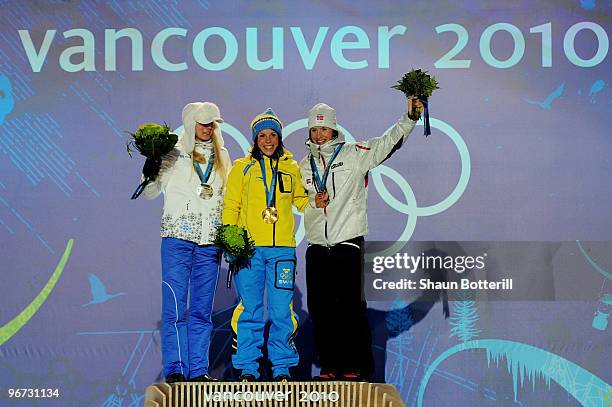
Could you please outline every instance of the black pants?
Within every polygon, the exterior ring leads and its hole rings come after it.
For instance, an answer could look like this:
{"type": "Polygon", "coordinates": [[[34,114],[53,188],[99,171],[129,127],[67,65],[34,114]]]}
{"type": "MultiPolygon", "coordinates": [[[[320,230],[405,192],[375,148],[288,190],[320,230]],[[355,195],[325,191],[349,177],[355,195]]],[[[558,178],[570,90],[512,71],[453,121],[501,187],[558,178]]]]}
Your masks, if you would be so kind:
{"type": "Polygon", "coordinates": [[[350,372],[356,372],[368,378],[373,372],[373,358],[371,346],[371,333],[366,315],[367,305],[363,295],[363,237],[358,237],[331,247],[310,244],[306,253],[307,303],[314,330],[315,345],[322,371],[340,374],[350,372]]]}

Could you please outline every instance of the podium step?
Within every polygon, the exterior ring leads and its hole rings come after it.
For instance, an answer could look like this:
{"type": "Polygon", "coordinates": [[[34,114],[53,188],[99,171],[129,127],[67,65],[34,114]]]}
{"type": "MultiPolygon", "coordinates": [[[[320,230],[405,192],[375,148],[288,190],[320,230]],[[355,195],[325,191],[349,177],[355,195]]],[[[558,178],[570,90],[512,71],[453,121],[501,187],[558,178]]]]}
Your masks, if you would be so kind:
{"type": "Polygon", "coordinates": [[[145,394],[145,407],[203,407],[248,406],[329,407],[405,407],[394,386],[387,384],[332,381],[334,382],[291,382],[287,383],[267,382],[240,383],[230,382],[200,383],[176,383],[171,385],[164,383],[154,384],[148,387],[145,394]]]}

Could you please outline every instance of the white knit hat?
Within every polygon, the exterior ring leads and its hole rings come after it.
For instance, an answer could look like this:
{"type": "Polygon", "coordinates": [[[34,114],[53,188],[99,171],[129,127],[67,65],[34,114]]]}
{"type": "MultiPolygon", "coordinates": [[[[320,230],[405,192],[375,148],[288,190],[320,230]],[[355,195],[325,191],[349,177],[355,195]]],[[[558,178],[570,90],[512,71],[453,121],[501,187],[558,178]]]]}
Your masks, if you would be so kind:
{"type": "Polygon", "coordinates": [[[336,110],[324,103],[318,103],[310,109],[308,119],[308,127],[311,128],[316,126],[320,126],[329,128],[333,130],[338,130],[336,118],[336,110]]]}

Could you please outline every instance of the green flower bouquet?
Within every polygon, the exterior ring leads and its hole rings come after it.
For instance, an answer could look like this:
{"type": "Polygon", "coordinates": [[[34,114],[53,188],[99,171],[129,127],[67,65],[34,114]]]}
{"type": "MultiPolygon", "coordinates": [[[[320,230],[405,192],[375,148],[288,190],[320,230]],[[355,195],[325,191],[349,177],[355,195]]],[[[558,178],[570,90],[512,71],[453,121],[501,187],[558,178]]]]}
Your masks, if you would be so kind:
{"type": "Polygon", "coordinates": [[[228,289],[231,285],[232,274],[238,270],[248,265],[251,258],[255,252],[254,241],[248,235],[247,230],[242,227],[235,225],[226,225],[218,225],[216,232],[216,236],[213,243],[219,247],[225,254],[225,259],[230,265],[228,272],[227,285],[228,289]]]}
{"type": "MultiPolygon", "coordinates": [[[[425,136],[431,134],[429,122],[429,118],[428,99],[432,94],[434,90],[439,89],[438,82],[435,77],[420,69],[413,69],[410,71],[405,73],[401,79],[392,88],[402,91],[407,97],[412,96],[416,96],[425,106],[424,112],[425,126],[425,136]]],[[[414,120],[418,120],[420,117],[420,112],[412,110],[414,111],[409,112],[409,117],[414,120]]]]}
{"type": "Polygon", "coordinates": [[[142,155],[148,158],[158,158],[170,152],[174,147],[178,140],[178,135],[170,132],[169,126],[165,123],[163,125],[152,123],[146,123],[139,126],[135,133],[127,132],[133,137],[127,144],[127,151],[131,158],[132,147],[137,149],[142,155]]]}
{"type": "Polygon", "coordinates": [[[178,140],[178,135],[170,132],[169,126],[165,123],[163,125],[152,123],[147,123],[139,126],[135,133],[128,132],[132,138],[127,144],[127,151],[130,156],[134,148],[139,151],[141,155],[145,156],[147,159],[143,168],[144,181],[138,187],[130,199],[136,199],[142,192],[147,184],[155,180],[160,170],[162,160],[162,156],[172,151],[178,140]]]}

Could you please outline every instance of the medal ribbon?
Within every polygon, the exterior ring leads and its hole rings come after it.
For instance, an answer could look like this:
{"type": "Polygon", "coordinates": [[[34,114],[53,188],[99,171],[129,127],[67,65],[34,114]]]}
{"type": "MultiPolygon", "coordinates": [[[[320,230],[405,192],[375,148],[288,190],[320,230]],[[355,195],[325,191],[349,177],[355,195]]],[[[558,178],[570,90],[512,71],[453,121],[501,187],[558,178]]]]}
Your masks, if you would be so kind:
{"type": "Polygon", "coordinates": [[[322,181],[321,179],[315,161],[314,157],[310,154],[310,162],[311,168],[313,175],[315,187],[317,193],[326,192],[326,182],[333,162],[339,153],[344,144],[343,142],[337,146],[328,163],[326,167],[324,173],[322,181]]]}
{"type": "Polygon", "coordinates": [[[268,187],[266,177],[265,163],[262,157],[259,161],[262,174],[262,179],[264,184],[266,195],[266,203],[267,207],[272,207],[273,205],[276,186],[277,176],[278,171],[279,159],[278,158],[274,168],[272,168],[272,178],[270,188],[269,190],[268,187]]]}
{"type": "Polygon", "coordinates": [[[424,133],[425,137],[426,137],[431,134],[430,125],[430,121],[428,105],[428,98],[426,97],[420,97],[422,98],[417,98],[423,103],[424,107],[423,117],[424,119],[424,133]]]}
{"type": "Polygon", "coordinates": [[[209,159],[208,160],[206,171],[204,174],[198,161],[194,161],[194,166],[197,172],[200,179],[202,185],[206,184],[208,181],[210,177],[214,163],[214,150],[213,150],[210,155],[209,159]]]}

